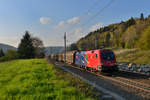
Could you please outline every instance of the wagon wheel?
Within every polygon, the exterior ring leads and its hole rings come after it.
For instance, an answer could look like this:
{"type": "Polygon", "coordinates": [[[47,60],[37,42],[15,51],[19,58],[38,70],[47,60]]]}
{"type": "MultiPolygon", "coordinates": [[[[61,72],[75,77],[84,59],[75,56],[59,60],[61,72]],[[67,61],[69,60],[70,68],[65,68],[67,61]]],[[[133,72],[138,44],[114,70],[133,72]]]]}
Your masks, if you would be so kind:
{"type": "Polygon", "coordinates": [[[82,68],[82,65],[80,63],[80,68],[82,68]]]}
{"type": "Polygon", "coordinates": [[[85,70],[88,70],[88,68],[89,67],[85,66],[85,70]]]}

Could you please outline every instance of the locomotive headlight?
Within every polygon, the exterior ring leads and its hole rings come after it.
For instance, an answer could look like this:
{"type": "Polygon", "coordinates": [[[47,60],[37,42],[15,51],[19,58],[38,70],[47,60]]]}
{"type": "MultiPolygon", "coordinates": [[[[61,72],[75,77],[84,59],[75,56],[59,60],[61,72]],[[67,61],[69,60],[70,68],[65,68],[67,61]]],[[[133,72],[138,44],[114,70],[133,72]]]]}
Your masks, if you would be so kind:
{"type": "Polygon", "coordinates": [[[101,68],[101,66],[97,66],[97,69],[100,70],[101,68]]]}

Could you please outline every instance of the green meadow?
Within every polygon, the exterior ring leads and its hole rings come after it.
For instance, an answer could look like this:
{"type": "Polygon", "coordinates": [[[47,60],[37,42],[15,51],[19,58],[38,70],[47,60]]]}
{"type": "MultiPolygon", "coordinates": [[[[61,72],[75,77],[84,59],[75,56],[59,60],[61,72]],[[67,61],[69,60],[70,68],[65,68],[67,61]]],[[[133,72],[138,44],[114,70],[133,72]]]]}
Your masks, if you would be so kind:
{"type": "Polygon", "coordinates": [[[30,60],[18,60],[0,63],[0,100],[94,100],[85,90],[81,91],[77,90],[79,89],[74,86],[70,85],[71,83],[72,85],[71,80],[66,80],[68,79],[63,80],[61,74],[60,76],[58,71],[54,66],[54,65],[47,63],[47,61],[43,59],[32,59],[30,60]]]}

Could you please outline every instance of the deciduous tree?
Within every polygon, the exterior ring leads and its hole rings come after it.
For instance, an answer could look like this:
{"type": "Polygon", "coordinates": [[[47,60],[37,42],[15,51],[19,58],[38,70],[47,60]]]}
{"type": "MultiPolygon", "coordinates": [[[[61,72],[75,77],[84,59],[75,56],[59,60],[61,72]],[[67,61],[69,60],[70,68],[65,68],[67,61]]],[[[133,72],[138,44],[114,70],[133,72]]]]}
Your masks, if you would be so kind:
{"type": "Polygon", "coordinates": [[[43,42],[40,38],[36,37],[32,37],[31,40],[32,38],[32,44],[34,48],[35,56],[35,57],[40,58],[40,57],[44,57],[44,47],[43,42]]]}
{"type": "Polygon", "coordinates": [[[146,28],[144,32],[143,32],[141,37],[137,45],[139,46],[139,48],[143,49],[150,50],[150,25],[147,29],[146,28]]]}

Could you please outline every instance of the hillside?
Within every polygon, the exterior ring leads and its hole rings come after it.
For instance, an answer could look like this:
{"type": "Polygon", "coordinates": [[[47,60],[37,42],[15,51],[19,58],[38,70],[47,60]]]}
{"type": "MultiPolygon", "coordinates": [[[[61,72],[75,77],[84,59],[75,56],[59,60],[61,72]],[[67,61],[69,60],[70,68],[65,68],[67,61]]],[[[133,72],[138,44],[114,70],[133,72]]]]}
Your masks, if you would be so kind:
{"type": "Polygon", "coordinates": [[[98,100],[90,94],[93,92],[91,90],[93,89],[90,87],[82,81],[66,73],[65,74],[63,73],[59,70],[55,68],[52,64],[48,64],[44,59],[34,59],[26,60],[28,59],[24,60],[19,60],[2,63],[0,63],[0,89],[1,87],[0,95],[0,100],[98,100]],[[71,84],[73,84],[74,83],[73,87],[71,84]]]}
{"type": "Polygon", "coordinates": [[[0,43],[0,48],[3,49],[4,53],[5,52],[8,50],[16,50],[16,48],[12,46],[5,44],[0,43]]]}
{"type": "MultiPolygon", "coordinates": [[[[129,48],[127,49],[136,48],[141,48],[139,47],[143,46],[143,42],[141,41],[145,40],[146,37],[148,39],[144,42],[147,43],[148,43],[150,37],[147,37],[150,29],[150,16],[149,16],[145,18],[143,14],[142,13],[140,18],[135,18],[131,17],[130,19],[126,21],[122,21],[119,23],[111,24],[109,25],[96,30],[97,31],[91,32],[86,36],[82,38],[78,41],[77,40],[76,46],[77,46],[79,50],[88,50],[100,48],[101,46],[105,46],[107,48],[124,48],[122,49],[129,48]],[[146,35],[142,36],[142,35],[146,33],[146,35]],[[144,31],[146,32],[144,33],[143,33],[144,31]],[[149,31],[148,29],[147,28],[149,28],[149,31]],[[147,29],[147,31],[144,30],[146,30],[147,29]]],[[[148,47],[150,45],[144,45],[148,47]]]]}
{"type": "Polygon", "coordinates": [[[47,55],[55,53],[59,53],[64,51],[64,47],[60,46],[54,46],[52,47],[45,47],[45,54],[47,55]]]}
{"type": "Polygon", "coordinates": [[[115,50],[116,58],[117,58],[117,62],[128,62],[138,64],[150,64],[149,60],[150,62],[150,50],[146,50],[132,49],[124,49],[124,51],[123,49],[121,53],[120,51],[122,50],[115,50]]]}

